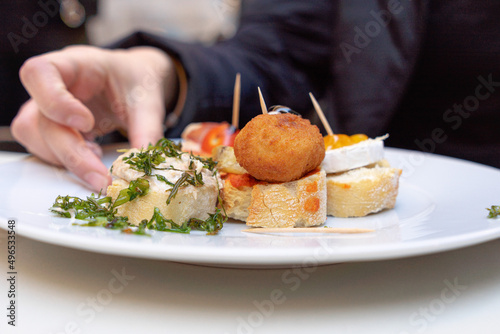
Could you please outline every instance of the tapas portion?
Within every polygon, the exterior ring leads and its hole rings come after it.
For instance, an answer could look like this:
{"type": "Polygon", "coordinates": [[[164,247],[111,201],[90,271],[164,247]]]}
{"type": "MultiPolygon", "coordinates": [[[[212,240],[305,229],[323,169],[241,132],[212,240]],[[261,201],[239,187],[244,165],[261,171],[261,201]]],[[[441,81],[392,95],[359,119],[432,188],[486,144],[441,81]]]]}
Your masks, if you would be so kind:
{"type": "Polygon", "coordinates": [[[326,152],[325,157],[321,165],[327,174],[327,214],[336,217],[361,217],[387,209],[391,209],[395,207],[399,186],[399,180],[402,170],[397,168],[392,168],[388,161],[384,159],[384,141],[389,135],[382,136],[372,139],[363,134],[357,134],[350,136],[342,134],[334,134],[314,96],[310,94],[314,106],[328,133],[324,138],[326,152]]]}
{"type": "Polygon", "coordinates": [[[50,210],[59,216],[86,220],[87,223],[73,223],[82,226],[100,226],[110,229],[115,229],[128,233],[147,235],[149,229],[166,232],[188,233],[192,230],[204,231],[208,234],[217,234],[227,219],[222,209],[217,207],[221,183],[214,161],[180,151],[180,146],[165,138],[146,148],[125,150],[114,162],[111,168],[113,183],[107,188],[107,196],[102,197],[92,194],[85,199],[69,196],[58,196],[50,210]]]}
{"type": "Polygon", "coordinates": [[[111,168],[113,179],[112,183],[107,189],[107,194],[114,202],[121,197],[123,192],[127,192],[131,184],[138,181],[148,184],[147,193],[142,194],[133,200],[128,201],[117,207],[117,215],[126,216],[131,224],[138,225],[145,219],[150,219],[155,213],[171,220],[179,226],[191,219],[205,220],[215,211],[219,194],[220,180],[213,164],[209,161],[187,153],[180,152],[172,142],[165,139],[146,149],[129,149],[116,159],[111,168]]]}
{"type": "Polygon", "coordinates": [[[222,192],[223,204],[228,217],[246,222],[247,226],[271,228],[289,228],[319,226],[325,222],[327,209],[326,173],[319,167],[325,156],[325,150],[323,138],[318,128],[292,110],[282,106],[271,107],[268,111],[259,88],[262,113],[248,122],[235,139],[234,149],[221,146],[214,151],[214,158],[218,163],[219,170],[223,171],[224,186],[222,192]]]}
{"type": "MultiPolygon", "coordinates": [[[[384,136],[372,139],[362,134],[349,136],[333,133],[317,101],[310,95],[314,106],[328,133],[324,138],[318,127],[286,106],[275,106],[267,109],[260,88],[259,93],[262,111],[239,131],[238,124],[239,98],[239,76],[236,77],[232,124],[211,122],[190,124],[184,131],[182,147],[165,138],[146,148],[126,150],[113,163],[111,169],[113,182],[107,189],[107,197],[90,196],[85,200],[68,196],[59,196],[51,209],[55,213],[67,218],[87,219],[90,225],[121,229],[125,232],[143,234],[147,229],[186,233],[193,229],[216,235],[228,218],[243,221],[249,226],[287,231],[324,225],[328,215],[336,217],[360,217],[395,207],[401,170],[390,166],[384,158],[384,136]]],[[[325,228],[324,233],[359,233],[368,231],[356,229],[342,230],[325,228]]]]}

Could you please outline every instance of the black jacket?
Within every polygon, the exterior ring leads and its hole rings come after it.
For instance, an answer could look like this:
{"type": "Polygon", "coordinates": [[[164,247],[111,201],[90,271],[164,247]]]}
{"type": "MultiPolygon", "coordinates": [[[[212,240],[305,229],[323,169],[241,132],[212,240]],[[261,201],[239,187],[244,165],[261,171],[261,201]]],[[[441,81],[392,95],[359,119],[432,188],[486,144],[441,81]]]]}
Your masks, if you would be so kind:
{"type": "Polygon", "coordinates": [[[180,60],[187,72],[189,83],[187,102],[178,125],[167,132],[168,136],[177,137],[188,123],[196,121],[229,121],[231,117],[232,96],[235,74],[240,71],[242,78],[241,125],[260,112],[257,87],[262,89],[267,105],[284,104],[300,112],[306,117],[314,119],[308,93],[312,92],[321,102],[334,131],[341,133],[364,133],[373,136],[389,133],[388,145],[455,156],[500,167],[500,69],[500,2],[465,0],[386,0],[345,0],[341,1],[321,0],[243,0],[240,27],[232,39],[208,46],[183,43],[145,33],[137,33],[121,43],[123,47],[135,45],[153,45],[161,48],[180,60]]]}
{"type": "MultiPolygon", "coordinates": [[[[87,43],[85,24],[72,28],[65,24],[61,18],[60,11],[60,0],[46,0],[42,1],[26,0],[1,0],[0,5],[0,104],[0,127],[9,125],[21,106],[29,97],[19,79],[19,70],[24,61],[30,57],[61,48],[71,44],[82,44],[87,43]]],[[[97,0],[78,0],[85,8],[86,18],[95,15],[97,10],[97,0]]]]}

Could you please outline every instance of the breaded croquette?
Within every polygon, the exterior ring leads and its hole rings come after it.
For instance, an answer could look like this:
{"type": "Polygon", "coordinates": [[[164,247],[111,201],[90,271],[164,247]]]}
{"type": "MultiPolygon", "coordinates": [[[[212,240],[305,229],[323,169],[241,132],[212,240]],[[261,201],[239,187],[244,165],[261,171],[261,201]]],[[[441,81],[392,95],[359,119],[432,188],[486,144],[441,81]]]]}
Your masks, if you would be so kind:
{"type": "Polygon", "coordinates": [[[256,179],[271,182],[287,182],[299,179],[307,173],[319,166],[325,156],[325,148],[323,138],[318,128],[302,117],[289,113],[283,114],[273,114],[259,115],[248,122],[235,139],[234,150],[238,163],[256,179]]]}

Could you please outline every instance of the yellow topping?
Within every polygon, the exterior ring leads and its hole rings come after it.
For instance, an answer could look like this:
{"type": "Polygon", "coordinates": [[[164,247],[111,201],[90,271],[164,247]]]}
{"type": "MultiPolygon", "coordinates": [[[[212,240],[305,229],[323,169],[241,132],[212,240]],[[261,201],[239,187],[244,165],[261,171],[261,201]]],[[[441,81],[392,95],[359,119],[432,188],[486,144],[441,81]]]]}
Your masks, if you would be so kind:
{"type": "Polygon", "coordinates": [[[328,135],[324,137],[325,149],[330,150],[352,145],[368,139],[368,136],[361,134],[355,134],[350,136],[343,134],[336,134],[332,135],[328,135]]]}

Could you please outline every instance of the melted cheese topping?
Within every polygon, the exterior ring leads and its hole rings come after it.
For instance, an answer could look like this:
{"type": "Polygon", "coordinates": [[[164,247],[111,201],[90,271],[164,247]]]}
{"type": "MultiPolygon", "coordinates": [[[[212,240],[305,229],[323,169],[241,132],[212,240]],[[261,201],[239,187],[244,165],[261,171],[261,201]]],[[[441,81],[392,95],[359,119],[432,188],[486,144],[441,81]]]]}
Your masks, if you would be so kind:
{"type": "Polygon", "coordinates": [[[160,175],[164,177],[170,182],[174,184],[176,183],[185,171],[189,171],[189,165],[191,164],[196,172],[202,174],[204,185],[210,187],[217,187],[217,182],[222,185],[218,176],[213,175],[214,173],[206,168],[204,168],[202,163],[195,159],[191,159],[189,154],[183,154],[180,158],[166,157],[164,161],[155,168],[152,176],[145,176],[143,172],[133,169],[131,165],[125,162],[123,158],[130,156],[131,153],[140,152],[138,149],[131,149],[117,158],[113,164],[112,171],[113,177],[121,179],[127,182],[130,182],[139,178],[145,178],[149,181],[151,190],[156,191],[166,191],[171,189],[173,187],[162,181],[157,179],[154,175],[160,175]]]}

